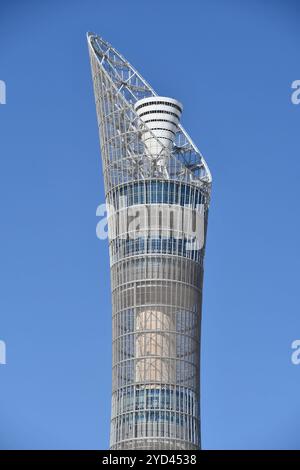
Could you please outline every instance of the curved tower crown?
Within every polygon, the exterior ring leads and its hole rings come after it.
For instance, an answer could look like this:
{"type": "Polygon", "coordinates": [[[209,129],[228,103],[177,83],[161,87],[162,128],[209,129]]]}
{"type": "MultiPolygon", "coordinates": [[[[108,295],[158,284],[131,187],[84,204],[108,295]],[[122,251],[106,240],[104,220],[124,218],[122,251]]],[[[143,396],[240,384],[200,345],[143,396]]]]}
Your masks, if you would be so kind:
{"type": "Polygon", "coordinates": [[[111,267],[113,334],[113,364],[111,442],[111,449],[198,449],[200,445],[199,380],[200,331],[204,250],[211,182],[211,176],[204,158],[180,124],[180,119],[183,108],[180,102],[173,98],[158,96],[150,86],[139,74],[112,46],[96,35],[88,32],[88,39],[100,136],[106,199],[109,209],[109,243],[111,267]],[[127,223],[137,219],[137,225],[127,223]]]}

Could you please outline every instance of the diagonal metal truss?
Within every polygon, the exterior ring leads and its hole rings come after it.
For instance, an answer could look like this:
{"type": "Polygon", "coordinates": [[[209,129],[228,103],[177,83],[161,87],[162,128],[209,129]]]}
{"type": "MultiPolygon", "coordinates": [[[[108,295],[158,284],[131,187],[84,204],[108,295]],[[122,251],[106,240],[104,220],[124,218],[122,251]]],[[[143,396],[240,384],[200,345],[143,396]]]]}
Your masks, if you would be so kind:
{"type": "Polygon", "coordinates": [[[211,174],[203,157],[184,129],[179,125],[172,151],[162,147],[161,152],[167,155],[166,166],[163,170],[159,164],[161,158],[160,154],[153,158],[149,158],[145,152],[141,139],[141,133],[146,126],[137,115],[134,109],[134,104],[140,99],[157,95],[152,88],[126,59],[107,42],[92,33],[87,33],[92,69],[101,138],[101,150],[104,157],[104,171],[105,183],[107,192],[117,185],[134,180],[155,178],[166,179],[189,183],[200,187],[209,199],[211,180],[211,174]]]}

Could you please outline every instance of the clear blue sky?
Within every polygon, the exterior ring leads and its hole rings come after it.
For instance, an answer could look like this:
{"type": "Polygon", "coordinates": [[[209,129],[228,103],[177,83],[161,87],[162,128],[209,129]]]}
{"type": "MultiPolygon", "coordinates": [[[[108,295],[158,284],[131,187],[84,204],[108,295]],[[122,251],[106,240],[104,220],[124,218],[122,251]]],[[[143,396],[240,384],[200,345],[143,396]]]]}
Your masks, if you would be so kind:
{"type": "Polygon", "coordinates": [[[299,140],[300,107],[291,104],[291,83],[299,77],[299,1],[236,0],[143,1],[56,0],[32,1],[2,0],[0,18],[0,78],[7,84],[7,104],[0,107],[0,196],[1,212],[0,249],[0,338],[7,343],[7,366],[0,366],[0,449],[99,449],[108,447],[111,385],[111,317],[108,242],[96,239],[96,206],[104,200],[96,117],[85,31],[95,31],[113,44],[142,74],[160,94],[176,97],[184,104],[183,124],[206,157],[214,178],[208,234],[204,291],[202,359],[202,440],[205,449],[300,448],[299,427],[300,368],[291,364],[291,341],[300,338],[299,273],[299,233],[300,163],[299,140]]]}

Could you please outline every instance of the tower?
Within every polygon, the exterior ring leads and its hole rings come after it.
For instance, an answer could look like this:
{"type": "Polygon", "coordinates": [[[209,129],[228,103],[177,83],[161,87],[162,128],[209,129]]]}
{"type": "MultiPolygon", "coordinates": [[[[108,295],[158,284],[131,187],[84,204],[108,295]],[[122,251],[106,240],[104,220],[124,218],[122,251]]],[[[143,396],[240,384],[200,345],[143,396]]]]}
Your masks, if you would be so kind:
{"type": "Polygon", "coordinates": [[[88,41],[97,112],[108,217],[112,299],[113,353],[111,436],[111,449],[170,449],[177,450],[200,448],[200,415],[199,396],[200,334],[204,254],[211,181],[211,176],[205,160],[180,123],[183,106],[177,99],[157,95],[151,87],[129,63],[109,43],[89,32],[88,41]]]}

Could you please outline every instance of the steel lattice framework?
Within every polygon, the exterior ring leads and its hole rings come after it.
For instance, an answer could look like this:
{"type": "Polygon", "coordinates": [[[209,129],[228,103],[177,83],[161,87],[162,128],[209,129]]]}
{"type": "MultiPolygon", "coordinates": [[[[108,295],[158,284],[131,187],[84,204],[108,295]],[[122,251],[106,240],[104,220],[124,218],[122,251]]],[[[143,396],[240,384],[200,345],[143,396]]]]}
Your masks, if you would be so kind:
{"type": "Polygon", "coordinates": [[[180,124],[177,127],[172,148],[167,148],[148,125],[141,118],[135,108],[136,103],[145,98],[153,98],[153,103],[160,99],[151,87],[129,63],[109,44],[98,36],[88,32],[88,40],[100,137],[104,179],[107,205],[112,208],[109,220],[109,243],[111,266],[113,338],[113,365],[111,439],[111,449],[198,449],[200,445],[199,378],[201,312],[204,250],[211,182],[211,176],[204,158],[180,124]],[[190,214],[203,215],[204,239],[202,246],[188,248],[186,228],[182,225],[171,226],[164,211],[171,208],[179,215],[185,206],[189,206],[190,214]],[[127,224],[119,224],[132,208],[139,211],[153,209],[140,225],[138,231],[130,230],[127,224]],[[154,155],[147,152],[143,136],[146,131],[160,150],[154,155]]]}

